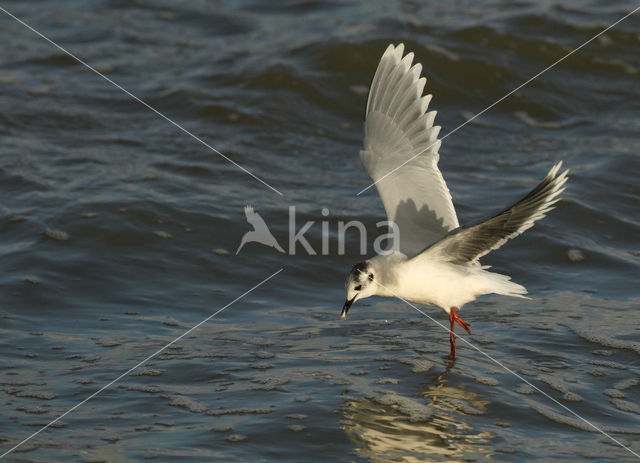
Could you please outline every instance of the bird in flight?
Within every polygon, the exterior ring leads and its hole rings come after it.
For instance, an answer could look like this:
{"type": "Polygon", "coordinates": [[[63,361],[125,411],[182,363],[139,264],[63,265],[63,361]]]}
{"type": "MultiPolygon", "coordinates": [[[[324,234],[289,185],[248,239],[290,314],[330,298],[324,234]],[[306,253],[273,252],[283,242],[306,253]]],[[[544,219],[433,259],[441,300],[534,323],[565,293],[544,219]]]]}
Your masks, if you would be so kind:
{"type": "Polygon", "coordinates": [[[436,111],[426,112],[432,95],[422,96],[426,80],[421,76],[422,66],[418,63],[412,65],[414,53],[404,55],[404,45],[389,45],[379,63],[370,88],[366,110],[364,148],[360,153],[361,162],[377,187],[389,221],[396,224],[399,232],[390,249],[354,266],[346,281],[346,300],[340,317],[345,318],[350,307],[357,300],[376,295],[399,298],[416,303],[439,306],[448,313],[450,324],[450,358],[455,361],[456,349],[454,326],[456,322],[470,333],[469,325],[456,312],[481,295],[493,293],[524,298],[528,291],[508,276],[492,272],[480,264],[479,259],[525,231],[554,207],[564,189],[568,170],[561,171],[562,162],[556,163],[542,181],[522,199],[498,214],[480,221],[460,226],[448,188],[438,167],[440,141],[437,136],[441,127],[433,125],[436,111]]]}

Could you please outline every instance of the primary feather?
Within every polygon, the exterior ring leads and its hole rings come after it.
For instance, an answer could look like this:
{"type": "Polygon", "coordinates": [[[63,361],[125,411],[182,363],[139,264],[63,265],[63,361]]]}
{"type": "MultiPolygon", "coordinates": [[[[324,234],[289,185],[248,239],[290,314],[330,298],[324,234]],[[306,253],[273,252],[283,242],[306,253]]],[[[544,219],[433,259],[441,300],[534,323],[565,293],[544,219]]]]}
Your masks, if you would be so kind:
{"type": "Polygon", "coordinates": [[[568,169],[558,175],[562,162],[556,163],[547,175],[535,188],[519,201],[499,214],[470,226],[463,226],[449,234],[425,250],[422,255],[433,257],[438,256],[444,260],[457,264],[467,264],[476,265],[481,257],[500,247],[510,239],[514,238],[533,226],[536,221],[544,217],[546,213],[553,209],[564,189],[564,185],[567,180],[568,169]]]}

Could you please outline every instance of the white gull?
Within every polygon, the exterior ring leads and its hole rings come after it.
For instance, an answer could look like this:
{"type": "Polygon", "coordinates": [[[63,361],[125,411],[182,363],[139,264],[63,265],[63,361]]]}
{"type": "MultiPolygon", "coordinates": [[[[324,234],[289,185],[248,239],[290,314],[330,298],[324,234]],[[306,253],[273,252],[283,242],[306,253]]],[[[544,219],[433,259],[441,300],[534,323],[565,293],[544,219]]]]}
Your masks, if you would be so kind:
{"type": "Polygon", "coordinates": [[[418,303],[439,306],[449,314],[451,358],[455,359],[454,322],[469,332],[469,327],[455,311],[483,294],[495,293],[508,296],[523,297],[528,291],[505,275],[487,271],[488,267],[480,265],[479,259],[525,231],[554,207],[567,179],[568,170],[560,171],[562,162],[556,163],[543,180],[523,198],[499,214],[478,222],[460,226],[448,188],[438,167],[440,141],[437,136],[441,127],[432,125],[437,111],[426,112],[432,95],[422,96],[426,78],[420,76],[423,67],[418,63],[412,66],[413,52],[403,57],[404,45],[390,45],[382,56],[371,85],[366,110],[364,149],[360,153],[361,161],[377,187],[389,220],[396,224],[400,232],[399,239],[391,245],[394,252],[385,252],[354,266],[346,282],[346,300],[342,312],[342,319],[356,300],[376,295],[394,297],[418,303]]]}

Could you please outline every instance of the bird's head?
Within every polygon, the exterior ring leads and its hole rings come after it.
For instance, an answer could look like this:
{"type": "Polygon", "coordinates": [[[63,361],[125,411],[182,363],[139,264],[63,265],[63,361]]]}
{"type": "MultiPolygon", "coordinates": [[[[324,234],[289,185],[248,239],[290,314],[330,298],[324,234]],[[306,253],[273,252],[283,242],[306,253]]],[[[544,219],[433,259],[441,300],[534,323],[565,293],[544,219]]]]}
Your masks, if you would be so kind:
{"type": "Polygon", "coordinates": [[[367,261],[356,264],[353,268],[350,273],[345,284],[345,287],[347,295],[346,300],[341,313],[341,318],[345,319],[348,311],[350,307],[356,299],[362,299],[376,294],[377,285],[375,281],[375,274],[373,266],[370,262],[367,261]]]}

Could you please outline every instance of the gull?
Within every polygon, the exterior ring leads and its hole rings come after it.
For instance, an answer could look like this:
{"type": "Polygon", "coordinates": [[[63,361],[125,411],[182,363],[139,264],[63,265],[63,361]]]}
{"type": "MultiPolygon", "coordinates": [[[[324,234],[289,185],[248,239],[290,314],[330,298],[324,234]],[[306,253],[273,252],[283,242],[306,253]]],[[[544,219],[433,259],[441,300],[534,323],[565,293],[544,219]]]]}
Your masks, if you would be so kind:
{"type": "Polygon", "coordinates": [[[563,162],[557,162],[542,181],[519,201],[497,214],[480,221],[460,226],[448,188],[438,167],[440,141],[438,137],[440,127],[432,125],[437,111],[426,112],[432,95],[422,96],[426,80],[421,76],[422,66],[418,63],[412,65],[414,53],[403,56],[404,44],[388,46],[379,63],[370,88],[366,110],[364,148],[360,153],[361,162],[375,184],[383,203],[389,222],[395,223],[399,231],[388,250],[354,266],[345,282],[346,300],[340,317],[344,319],[353,302],[373,295],[398,298],[421,304],[437,306],[448,312],[450,324],[450,359],[455,360],[456,352],[454,326],[456,322],[470,334],[469,325],[460,318],[457,311],[480,296],[493,293],[501,295],[526,298],[527,290],[508,276],[488,271],[488,266],[481,265],[479,259],[528,229],[554,207],[564,189],[568,170],[560,171],[563,162]]]}

